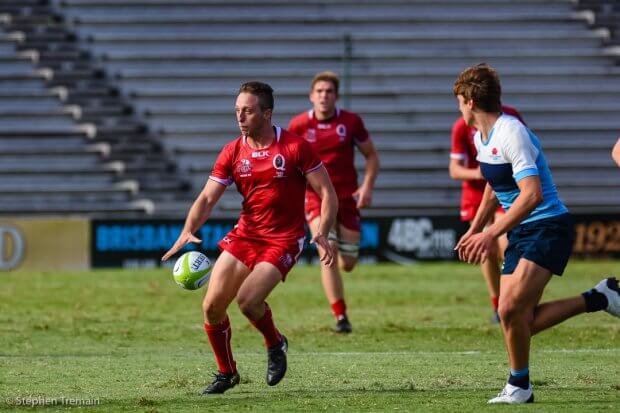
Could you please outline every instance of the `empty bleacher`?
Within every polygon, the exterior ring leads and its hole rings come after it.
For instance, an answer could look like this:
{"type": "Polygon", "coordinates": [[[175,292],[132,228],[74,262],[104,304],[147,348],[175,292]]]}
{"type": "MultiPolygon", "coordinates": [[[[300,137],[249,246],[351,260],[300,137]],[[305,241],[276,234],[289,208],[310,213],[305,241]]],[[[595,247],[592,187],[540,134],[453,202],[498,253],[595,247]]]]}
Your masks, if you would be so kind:
{"type": "Polygon", "coordinates": [[[4,31],[1,36],[0,49],[0,120],[0,213],[6,215],[41,213],[63,214],[70,213],[93,216],[137,217],[152,213],[154,208],[149,191],[149,180],[158,183],[158,191],[166,185],[160,185],[162,173],[180,188],[182,184],[170,170],[175,165],[162,158],[161,145],[147,135],[145,126],[133,116],[133,109],[122,101],[117,90],[109,84],[103,71],[95,67],[88,51],[80,49],[75,37],[62,18],[48,1],[5,1],[0,3],[0,17],[4,31]]]}
{"type": "MultiPolygon", "coordinates": [[[[204,183],[220,147],[238,134],[232,108],[238,85],[251,79],[269,82],[276,91],[275,123],[286,127],[291,116],[310,107],[307,98],[309,80],[318,71],[329,69],[342,72],[346,37],[352,39],[350,108],[362,114],[380,152],[383,167],[377,182],[374,206],[364,215],[373,216],[420,213],[457,215],[460,183],[450,180],[447,171],[451,124],[459,114],[451,90],[455,77],[463,68],[484,60],[499,69],[503,82],[504,102],[517,107],[542,141],[563,199],[574,210],[586,212],[617,211],[620,200],[618,173],[608,153],[620,132],[620,59],[609,43],[610,31],[597,23],[585,6],[577,10],[569,0],[486,1],[476,0],[389,0],[380,2],[361,0],[268,0],[263,2],[200,0],[59,0],[50,2],[56,20],[74,34],[78,49],[121,95],[123,101],[131,106],[133,121],[139,120],[163,144],[164,154],[158,154],[179,176],[148,171],[149,162],[123,158],[123,147],[115,147],[113,129],[99,141],[111,144],[111,157],[118,156],[123,165],[137,165],[129,176],[139,182],[140,194],[154,201],[154,215],[182,217],[204,183]],[[193,187],[187,190],[179,181],[186,177],[193,187]],[[155,173],[153,179],[138,178],[155,173]]],[[[76,124],[65,107],[48,108],[43,101],[29,108],[31,117],[43,112],[60,125],[76,124]]],[[[238,194],[228,190],[214,215],[234,217],[240,206],[238,194]]],[[[22,74],[29,62],[6,57],[6,69],[22,74]]],[[[16,113],[4,115],[0,104],[0,122],[14,122],[16,113]]],[[[76,67],[61,80],[73,85],[76,67]]],[[[8,40],[0,48],[10,50],[8,40]]],[[[89,163],[86,154],[79,162],[89,163]]]]}

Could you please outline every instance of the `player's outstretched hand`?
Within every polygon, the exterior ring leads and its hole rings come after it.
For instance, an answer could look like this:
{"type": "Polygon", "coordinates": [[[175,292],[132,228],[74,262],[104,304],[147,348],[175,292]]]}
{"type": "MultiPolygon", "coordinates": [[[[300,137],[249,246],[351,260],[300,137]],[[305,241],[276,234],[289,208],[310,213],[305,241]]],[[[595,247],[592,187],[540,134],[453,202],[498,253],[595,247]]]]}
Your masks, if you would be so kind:
{"type": "Polygon", "coordinates": [[[357,201],[357,208],[360,209],[370,206],[372,202],[372,190],[362,185],[352,194],[353,198],[357,201]]]}
{"type": "Polygon", "coordinates": [[[489,234],[484,232],[476,233],[471,233],[468,231],[459,241],[455,248],[458,252],[460,260],[473,264],[478,264],[483,262],[487,259],[488,252],[491,248],[493,243],[493,238],[489,234]]]}
{"type": "Polygon", "coordinates": [[[318,234],[312,238],[311,243],[315,243],[318,247],[320,260],[325,266],[331,267],[334,263],[334,253],[330,244],[326,236],[322,234],[318,234]]]}
{"type": "Polygon", "coordinates": [[[165,261],[167,260],[187,244],[191,242],[196,243],[201,243],[202,241],[191,233],[192,232],[183,231],[179,236],[177,240],[173,246],[162,256],[161,261],[165,261]]]}

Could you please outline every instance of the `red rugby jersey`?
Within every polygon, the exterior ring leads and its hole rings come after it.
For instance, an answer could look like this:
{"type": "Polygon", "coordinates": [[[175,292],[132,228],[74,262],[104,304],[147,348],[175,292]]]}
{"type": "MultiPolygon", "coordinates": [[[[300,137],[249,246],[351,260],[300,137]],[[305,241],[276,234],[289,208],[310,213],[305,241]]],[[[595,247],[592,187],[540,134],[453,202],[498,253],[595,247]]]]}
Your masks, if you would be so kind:
{"type": "Polygon", "coordinates": [[[226,145],[219,154],[209,179],[227,186],[235,182],[238,191],[243,197],[242,210],[237,226],[237,234],[248,238],[259,239],[297,239],[304,236],[304,201],[306,186],[305,175],[320,168],[322,164],[318,156],[308,142],[278,127],[274,127],[277,136],[270,146],[259,150],[251,148],[242,135],[226,145]]]}
{"type": "MultiPolygon", "coordinates": [[[[289,125],[289,131],[304,138],[315,149],[326,168],[339,198],[348,198],[358,187],[357,174],[354,163],[354,145],[368,141],[370,137],[360,116],[355,113],[337,108],[336,114],[333,118],[323,121],[317,121],[313,110],[299,114],[292,119],[289,125]]],[[[309,187],[307,191],[313,191],[309,187]]]]}
{"type": "MultiPolygon", "coordinates": [[[[473,169],[478,167],[479,163],[476,158],[477,156],[477,151],[474,144],[473,137],[477,131],[475,128],[467,126],[463,118],[459,117],[455,122],[452,128],[451,139],[452,144],[450,158],[464,161],[464,166],[473,169]]],[[[467,180],[462,182],[461,210],[464,211],[473,206],[476,210],[481,202],[486,182],[483,180],[467,180]]],[[[523,118],[515,108],[502,105],[502,112],[517,118],[525,125],[523,118]]]]}

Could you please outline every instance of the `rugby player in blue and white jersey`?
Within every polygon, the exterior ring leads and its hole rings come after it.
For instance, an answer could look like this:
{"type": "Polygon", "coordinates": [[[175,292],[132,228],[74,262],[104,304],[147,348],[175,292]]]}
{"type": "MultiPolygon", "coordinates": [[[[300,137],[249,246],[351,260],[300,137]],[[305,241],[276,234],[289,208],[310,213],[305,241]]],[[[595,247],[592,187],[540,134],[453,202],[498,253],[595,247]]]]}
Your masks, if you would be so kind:
{"type": "Polygon", "coordinates": [[[501,113],[501,86],[497,73],[485,63],[465,69],[457,78],[453,91],[458,100],[460,110],[467,124],[479,130],[474,138],[482,174],[487,182],[481,205],[468,230],[458,242],[456,248],[461,260],[476,264],[485,260],[489,250],[500,235],[508,231],[508,241],[500,284],[499,314],[510,363],[510,375],[504,389],[488,403],[532,403],[534,399],[529,377],[529,357],[531,336],[578,314],[603,310],[620,318],[620,292],[616,278],[604,279],[592,289],[578,296],[539,304],[543,291],[553,274],[562,275],[572,251],[574,232],[572,217],[559,198],[538,139],[534,133],[516,119],[501,113]],[[499,204],[506,210],[506,214],[482,231],[499,204]]]}

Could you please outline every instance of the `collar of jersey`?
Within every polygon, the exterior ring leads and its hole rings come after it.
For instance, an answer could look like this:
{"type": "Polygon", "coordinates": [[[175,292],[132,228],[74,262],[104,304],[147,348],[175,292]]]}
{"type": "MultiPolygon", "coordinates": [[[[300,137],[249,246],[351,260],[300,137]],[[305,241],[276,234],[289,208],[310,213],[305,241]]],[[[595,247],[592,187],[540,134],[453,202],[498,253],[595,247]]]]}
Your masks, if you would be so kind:
{"type": "Polygon", "coordinates": [[[274,144],[279,142],[281,138],[281,134],[282,130],[279,126],[273,124],[273,128],[275,133],[275,138],[269,145],[265,147],[260,149],[252,148],[247,141],[247,137],[246,136],[242,136],[243,144],[253,150],[264,150],[269,148],[273,146],[274,144]]]}
{"type": "Polygon", "coordinates": [[[496,126],[498,121],[501,119],[504,114],[503,112],[500,112],[500,115],[496,121],[496,122],[490,131],[487,139],[486,142],[483,141],[481,131],[480,134],[480,139],[483,146],[487,146],[491,140],[496,126]]]}

